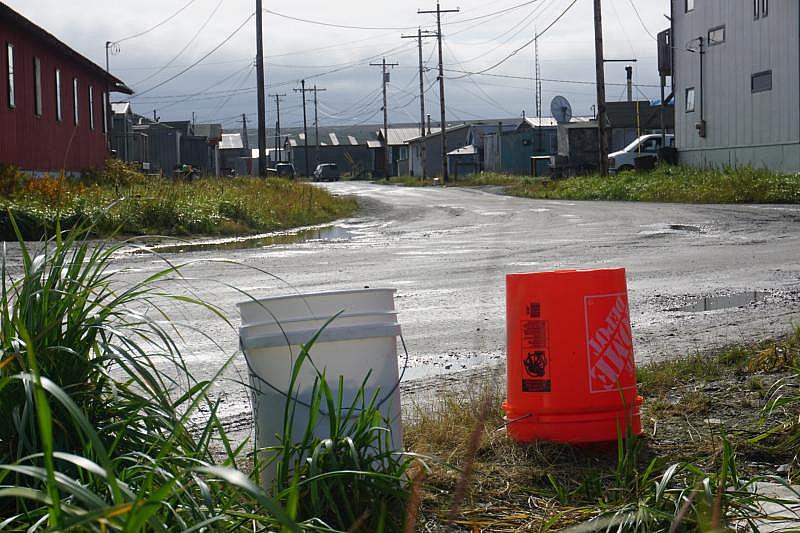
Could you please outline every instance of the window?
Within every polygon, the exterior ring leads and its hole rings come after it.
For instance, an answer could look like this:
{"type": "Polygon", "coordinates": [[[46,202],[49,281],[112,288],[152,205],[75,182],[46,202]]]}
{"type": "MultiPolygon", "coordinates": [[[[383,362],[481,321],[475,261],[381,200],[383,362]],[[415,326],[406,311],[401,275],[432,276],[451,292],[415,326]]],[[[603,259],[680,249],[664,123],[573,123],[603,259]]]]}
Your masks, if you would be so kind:
{"type": "Polygon", "coordinates": [[[708,33],[708,45],[711,46],[721,44],[725,42],[726,38],[726,27],[723,25],[710,29],[708,33]]]}
{"type": "Polygon", "coordinates": [[[754,74],[751,77],[751,92],[754,93],[763,92],[772,90],[772,72],[770,69],[769,71],[765,71],[754,74]]]}
{"type": "Polygon", "coordinates": [[[660,147],[661,142],[661,138],[651,138],[641,143],[639,147],[639,151],[643,153],[657,153],[660,147]]]}
{"type": "Polygon", "coordinates": [[[694,10],[694,0],[685,0],[685,12],[689,12],[694,10]]]}
{"type": "Polygon", "coordinates": [[[753,0],[754,12],[754,18],[756,19],[763,18],[768,16],[769,6],[769,0],[753,0]]]}
{"type": "Polygon", "coordinates": [[[94,94],[93,87],[89,85],[88,89],[89,101],[89,126],[91,130],[95,129],[94,101],[94,94]]]}
{"type": "Polygon", "coordinates": [[[34,57],[33,61],[34,83],[34,111],[36,116],[42,116],[42,96],[41,73],[41,64],[39,58],[34,57]]]}
{"type": "Polygon", "coordinates": [[[60,123],[63,119],[62,98],[61,75],[60,69],[55,69],[55,92],[56,114],[56,118],[60,123]]]}
{"type": "Polygon", "coordinates": [[[8,84],[7,88],[8,96],[8,102],[9,108],[16,108],[15,80],[14,67],[14,46],[8,42],[7,47],[7,68],[8,84]]]}
{"type": "Polygon", "coordinates": [[[77,126],[79,123],[79,92],[78,79],[76,76],[73,80],[73,112],[74,124],[77,126]]]}
{"type": "Polygon", "coordinates": [[[685,110],[687,113],[695,111],[695,87],[691,87],[686,89],[685,96],[686,97],[685,110]]]}
{"type": "Polygon", "coordinates": [[[102,95],[103,117],[103,132],[106,133],[108,132],[108,110],[109,104],[107,98],[107,93],[103,91],[102,95]]]}

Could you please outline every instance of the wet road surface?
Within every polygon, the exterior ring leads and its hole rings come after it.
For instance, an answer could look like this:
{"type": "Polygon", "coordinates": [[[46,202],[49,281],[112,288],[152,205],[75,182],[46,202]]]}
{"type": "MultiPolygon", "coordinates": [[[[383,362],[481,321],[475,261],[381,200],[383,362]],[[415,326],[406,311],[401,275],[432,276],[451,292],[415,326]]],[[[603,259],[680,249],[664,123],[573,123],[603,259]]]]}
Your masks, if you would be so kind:
{"type": "MultiPolygon", "coordinates": [[[[290,293],[369,287],[397,287],[396,302],[409,357],[405,388],[413,390],[420,379],[439,376],[445,380],[504,362],[504,278],[506,273],[571,268],[626,267],[637,362],[682,355],[731,343],[785,334],[800,317],[800,206],[733,206],[544,201],[507,197],[476,189],[402,188],[355,182],[325,184],[335,194],[356,195],[364,206],[358,217],[338,222],[334,228],[313,229],[303,242],[287,240],[196,246],[186,243],[159,251],[173,262],[197,261],[184,272],[195,295],[220,307],[235,327],[194,307],[166,310],[197,330],[186,334],[188,363],[197,377],[210,377],[231,355],[235,359],[217,388],[223,396],[222,415],[246,425],[246,389],[228,380],[247,380],[243,356],[236,356],[238,313],[234,303],[245,300],[242,291],[258,298],[290,293]]],[[[118,257],[116,266],[132,279],[163,269],[164,261],[149,255],[129,254],[118,257]]],[[[177,285],[168,290],[185,291],[177,285]]]]}

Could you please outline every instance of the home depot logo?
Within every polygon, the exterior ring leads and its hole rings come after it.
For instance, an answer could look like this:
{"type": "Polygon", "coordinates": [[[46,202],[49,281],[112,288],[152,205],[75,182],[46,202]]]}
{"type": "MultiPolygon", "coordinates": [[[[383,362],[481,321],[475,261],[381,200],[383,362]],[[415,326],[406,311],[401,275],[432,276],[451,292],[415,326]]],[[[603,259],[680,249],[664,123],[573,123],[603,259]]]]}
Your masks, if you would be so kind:
{"type": "Polygon", "coordinates": [[[635,386],[635,373],[632,337],[627,299],[626,294],[611,294],[613,295],[590,296],[585,297],[585,308],[590,392],[606,392],[629,388],[635,386]]]}

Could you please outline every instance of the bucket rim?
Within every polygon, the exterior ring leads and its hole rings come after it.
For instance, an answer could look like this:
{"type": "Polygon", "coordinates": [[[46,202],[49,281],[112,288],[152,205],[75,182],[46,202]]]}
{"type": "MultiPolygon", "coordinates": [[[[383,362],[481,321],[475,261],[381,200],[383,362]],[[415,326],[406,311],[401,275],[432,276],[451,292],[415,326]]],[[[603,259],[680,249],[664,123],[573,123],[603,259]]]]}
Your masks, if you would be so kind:
{"type": "Polygon", "coordinates": [[[312,316],[294,317],[278,321],[269,317],[271,320],[260,322],[249,323],[241,327],[261,326],[280,323],[292,323],[304,321],[323,320],[327,320],[334,317],[339,318],[354,318],[370,316],[391,315],[399,316],[399,311],[395,310],[377,310],[372,312],[342,313],[335,313],[323,316],[312,316]]]}
{"type": "Polygon", "coordinates": [[[585,268],[569,269],[547,270],[540,270],[528,272],[515,272],[506,274],[507,278],[521,276],[526,276],[534,274],[560,275],[577,273],[606,272],[626,272],[626,267],[604,267],[602,268],[585,268]]]}
{"type": "Polygon", "coordinates": [[[298,299],[302,300],[308,298],[312,298],[320,296],[335,296],[351,294],[363,294],[368,293],[391,292],[393,296],[397,292],[397,288],[362,288],[358,289],[345,289],[329,291],[322,291],[310,293],[302,293],[288,294],[271,297],[261,298],[255,298],[235,304],[240,308],[246,305],[268,302],[277,302],[289,299],[298,299]]]}
{"type": "Polygon", "coordinates": [[[288,346],[297,346],[308,342],[313,336],[318,334],[317,343],[325,342],[348,341],[388,337],[396,337],[401,335],[401,328],[399,323],[393,324],[374,324],[334,327],[325,328],[320,334],[319,329],[312,329],[288,332],[275,332],[258,335],[249,338],[240,336],[240,344],[245,357],[250,357],[247,350],[288,346]]]}

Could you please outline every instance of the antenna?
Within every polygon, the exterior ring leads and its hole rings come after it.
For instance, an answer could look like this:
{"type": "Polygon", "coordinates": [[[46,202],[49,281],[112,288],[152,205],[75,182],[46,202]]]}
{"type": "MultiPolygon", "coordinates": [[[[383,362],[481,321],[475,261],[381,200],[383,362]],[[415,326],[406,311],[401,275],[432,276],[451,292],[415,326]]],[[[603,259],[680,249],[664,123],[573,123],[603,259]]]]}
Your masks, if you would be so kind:
{"type": "Polygon", "coordinates": [[[551,113],[554,119],[560,124],[571,122],[572,116],[572,109],[570,104],[567,99],[562,96],[555,96],[551,102],[551,113]]]}

